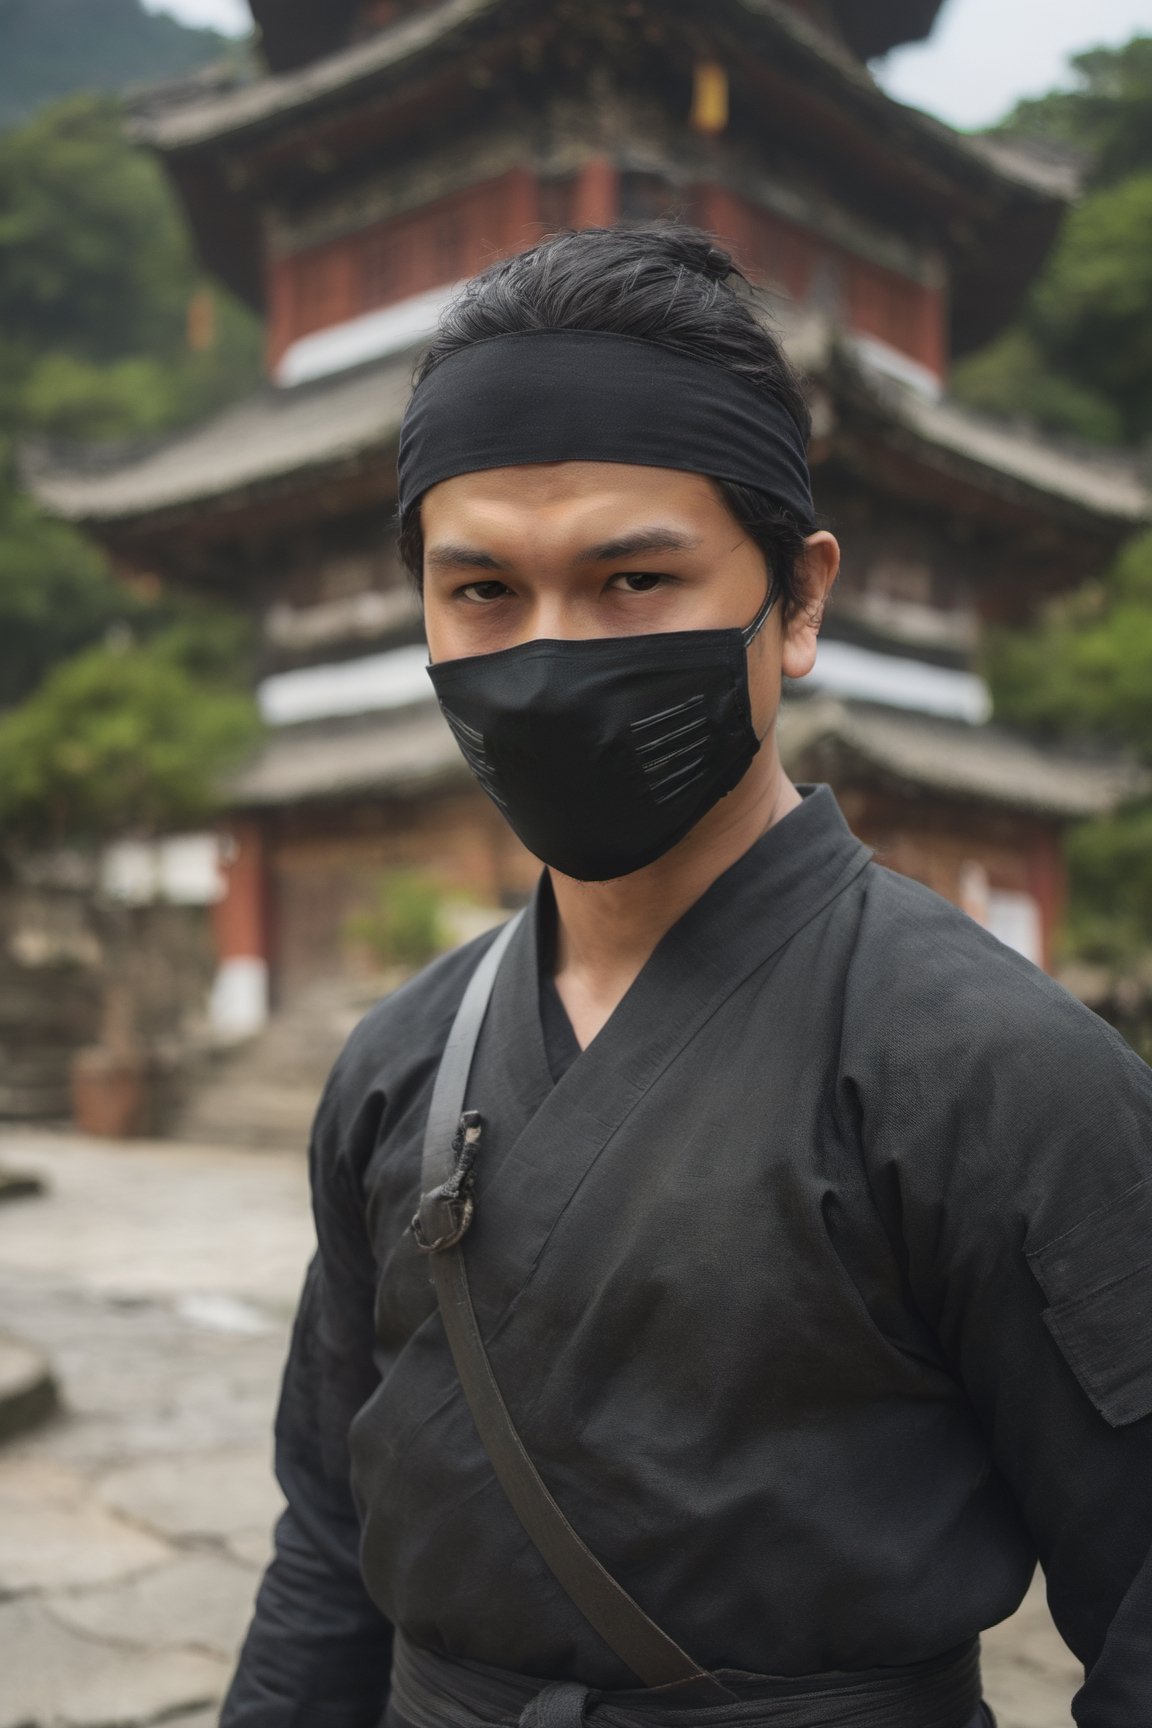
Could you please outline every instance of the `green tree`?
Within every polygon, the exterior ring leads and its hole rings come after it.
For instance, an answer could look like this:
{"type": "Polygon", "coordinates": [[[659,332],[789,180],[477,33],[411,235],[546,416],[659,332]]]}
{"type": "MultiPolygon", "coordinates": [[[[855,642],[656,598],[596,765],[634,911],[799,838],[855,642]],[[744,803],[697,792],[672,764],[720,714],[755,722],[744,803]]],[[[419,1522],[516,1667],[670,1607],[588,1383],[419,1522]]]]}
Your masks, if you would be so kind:
{"type": "Polygon", "coordinates": [[[1152,764],[1152,533],[1131,541],[1106,578],[1053,605],[1039,623],[1026,631],[995,633],[988,643],[987,668],[998,717],[1044,735],[1074,739],[1086,735],[1139,751],[1152,764]]]}
{"type": "Polygon", "coordinates": [[[411,871],[393,871],[377,881],[373,905],[369,910],[352,915],[346,920],[345,933],[349,939],[364,947],[382,965],[416,968],[426,963],[448,944],[444,924],[444,894],[442,886],[430,877],[411,871]]]}
{"type": "Polygon", "coordinates": [[[1092,49],[1071,59],[1071,86],[1019,102],[993,132],[1068,148],[1084,157],[1092,184],[1107,185],[1152,164],[1152,36],[1138,35],[1121,47],[1092,49]]]}
{"type": "Polygon", "coordinates": [[[110,360],[132,353],[167,353],[179,346],[192,271],[187,243],[157,164],[125,141],[121,106],[113,99],[83,94],[51,106],[0,140],[0,325],[7,340],[41,352],[57,347],[92,360],[110,360]]]}
{"type": "Polygon", "coordinates": [[[239,44],[210,30],[190,28],[169,17],[144,12],[139,0],[0,0],[0,128],[14,125],[50,101],[79,90],[122,91],[132,86],[185,76],[214,63],[243,68],[247,51],[239,44]]]}
{"type": "Polygon", "coordinates": [[[160,637],[150,644],[93,647],[55,667],[29,701],[0,720],[0,831],[6,851],[77,841],[96,842],[127,832],[147,834],[204,820],[215,804],[218,777],[252,742],[260,729],[250,696],[191,674],[186,665],[186,645],[177,638],[160,637]]]}
{"type": "Polygon", "coordinates": [[[47,517],[29,497],[19,492],[0,466],[0,712],[17,705],[33,693],[50,670],[71,655],[106,639],[146,643],[164,634],[190,674],[245,689],[252,679],[254,646],[249,623],[238,615],[179,594],[137,590],[114,576],[102,551],[68,525],[47,517]]]}
{"type": "Polygon", "coordinates": [[[174,196],[156,161],[126,141],[122,108],[113,98],[83,95],[52,105],[0,142],[0,429],[79,438],[146,435],[196,417],[256,382],[261,374],[261,334],[255,317],[202,277],[174,196]],[[189,309],[195,297],[211,296],[212,340],[195,349],[188,342],[189,309]]]}
{"type": "MultiPolygon", "coordinates": [[[[0,140],[0,839],[6,850],[67,841],[96,841],[126,830],[145,832],[202,820],[214,804],[218,776],[260,730],[248,688],[251,644],[241,621],[176,596],[140,593],[116,580],[103,553],[69,527],[48,518],[17,485],[15,451],[27,439],[116,439],[153,437],[250,387],[260,377],[260,330],[253,316],[204,280],[170,188],[155,160],[126,141],[121,105],[112,98],[82,93],[44,110],[0,140]]],[[[92,16],[128,24],[140,17],[137,0],[82,0],[92,16]]],[[[15,17],[27,36],[45,22],[20,0],[0,0],[0,36],[15,17]]],[[[44,10],[67,13],[77,0],[51,0],[44,10]]]]}
{"type": "Polygon", "coordinates": [[[117,623],[135,624],[142,609],[132,594],[113,578],[101,553],[68,527],[45,518],[29,499],[0,485],[0,709],[10,707],[29,695],[55,663],[97,640],[117,623]]]}
{"type": "Polygon", "coordinates": [[[1124,970],[1152,945],[1152,807],[1143,804],[1101,821],[1082,824],[1070,834],[1066,848],[1071,890],[1066,938],[1068,947],[1079,956],[1124,970]]]}
{"type": "Polygon", "coordinates": [[[1134,441],[1152,433],[1152,164],[1147,168],[1094,193],[1071,213],[1052,257],[1035,290],[1028,314],[1045,360],[1080,389],[1101,395],[1117,409],[1125,437],[1134,441]]]}
{"type": "MultiPolygon", "coordinates": [[[[1152,768],[1152,532],[1132,541],[1105,579],[1054,605],[1036,628],[992,636],[988,646],[987,667],[997,717],[1050,737],[1074,740],[1092,739],[1129,750],[1152,768]]],[[[1121,966],[1152,946],[1152,803],[1140,803],[1109,818],[1085,823],[1070,834],[1067,848],[1071,893],[1067,938],[1073,952],[1121,966]]]]}
{"type": "Polygon", "coordinates": [[[119,628],[147,637],[173,621],[174,605],[148,604],[114,579],[101,552],[68,527],[47,518],[16,486],[14,447],[28,437],[119,439],[153,435],[208,410],[259,377],[260,336],[255,318],[201,280],[173,196],[155,162],[125,141],[121,109],[110,99],[82,95],[58,105],[0,140],[0,710],[26,698],[55,663],[119,628]],[[192,352],[185,338],[189,301],[212,291],[216,342],[192,352]]]}
{"type": "Polygon", "coordinates": [[[1105,445],[1120,445],[1126,430],[1122,410],[1091,382],[1085,384],[1056,370],[1034,332],[1022,321],[1016,323],[985,349],[956,367],[952,382],[953,393],[968,405],[987,414],[1014,421],[1031,421],[1050,430],[1105,445]]]}
{"type": "MultiPolygon", "coordinates": [[[[1019,104],[997,131],[1074,151],[1083,164],[1087,193],[1073,210],[1020,317],[994,344],[956,369],[955,391],[977,407],[1106,443],[1140,440],[1152,434],[1152,40],[1142,36],[1117,49],[1097,49],[1075,59],[1071,86],[1019,104]]],[[[1152,534],[1134,541],[1105,576],[1055,606],[1028,632],[996,634],[987,646],[987,669],[997,717],[1054,738],[1089,739],[1134,752],[1152,767],[1152,534]]],[[[1152,946],[1152,805],[1138,805],[1106,819],[1083,824],[1068,837],[1071,897],[1067,937],[1072,951],[1121,966],[1152,946]]]]}
{"type": "Polygon", "coordinates": [[[1014,418],[1028,418],[1054,430],[1108,443],[1139,440],[1152,433],[1152,154],[1152,37],[1140,36],[1120,48],[1095,50],[1074,59],[1072,87],[1021,103],[995,130],[1001,134],[1072,150],[1083,162],[1087,193],[1070,214],[1052,254],[1014,324],[986,350],[957,366],[952,387],[960,398],[981,409],[1014,418]]]}

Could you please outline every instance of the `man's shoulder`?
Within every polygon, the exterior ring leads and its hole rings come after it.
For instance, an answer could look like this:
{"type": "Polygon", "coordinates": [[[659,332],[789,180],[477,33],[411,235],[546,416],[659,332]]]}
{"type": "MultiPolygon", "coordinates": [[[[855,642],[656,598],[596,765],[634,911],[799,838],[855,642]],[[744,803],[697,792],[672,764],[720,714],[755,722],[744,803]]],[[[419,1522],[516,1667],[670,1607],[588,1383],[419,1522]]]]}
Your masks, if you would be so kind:
{"type": "Polygon", "coordinates": [[[866,874],[864,904],[851,974],[851,989],[856,1007],[869,1005],[879,1028],[904,1040],[911,1051],[930,1051],[961,1043],[970,1051],[994,1047],[1019,1053],[1038,1040],[1086,1044],[1104,1043],[1126,1049],[1116,1033],[1047,973],[986,930],[969,915],[922,884],[874,862],[866,874]]]}
{"type": "Polygon", "coordinates": [[[987,1253],[1053,1242],[1089,1212],[1124,1204],[1124,1196],[1152,1177],[1152,1071],[1115,1031],[1062,986],[960,911],[920,885],[875,867],[870,875],[849,977],[840,1045],[840,1073],[861,1123],[866,1156],[900,1172],[903,1199],[934,1232],[951,1216],[951,1229],[975,1218],[987,1253]]]}

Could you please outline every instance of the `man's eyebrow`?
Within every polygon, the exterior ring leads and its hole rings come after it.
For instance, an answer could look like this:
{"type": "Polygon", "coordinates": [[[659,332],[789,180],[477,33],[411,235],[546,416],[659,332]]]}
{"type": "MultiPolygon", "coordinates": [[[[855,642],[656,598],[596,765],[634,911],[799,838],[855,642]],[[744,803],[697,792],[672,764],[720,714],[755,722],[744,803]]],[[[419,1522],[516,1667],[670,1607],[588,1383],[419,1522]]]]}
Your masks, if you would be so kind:
{"type": "Polygon", "coordinates": [[[504,565],[490,554],[476,548],[454,543],[442,543],[426,550],[426,563],[431,567],[441,569],[465,568],[492,571],[505,569],[504,565]]]}
{"type": "Polygon", "coordinates": [[[669,526],[652,526],[627,533],[587,549],[582,555],[583,560],[603,562],[644,554],[684,551],[698,547],[701,543],[699,538],[669,526]]]}
{"type": "MultiPolygon", "coordinates": [[[[579,556],[582,562],[606,562],[643,554],[676,552],[694,549],[701,544],[700,539],[676,528],[661,525],[638,529],[585,549],[579,556]]],[[[469,569],[489,571],[503,571],[507,566],[491,554],[465,544],[446,542],[427,548],[426,562],[429,567],[437,569],[469,569]]]]}

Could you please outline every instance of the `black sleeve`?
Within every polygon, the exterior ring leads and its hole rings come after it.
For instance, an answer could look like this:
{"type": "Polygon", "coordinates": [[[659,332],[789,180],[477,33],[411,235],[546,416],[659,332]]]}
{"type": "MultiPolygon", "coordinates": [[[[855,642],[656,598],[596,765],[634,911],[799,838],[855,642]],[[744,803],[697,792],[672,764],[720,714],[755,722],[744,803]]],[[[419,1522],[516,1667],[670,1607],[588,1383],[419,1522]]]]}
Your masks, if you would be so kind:
{"type": "Polygon", "coordinates": [[[311,1140],[310,1171],[318,1247],[307,1273],[292,1336],[275,1425],[276,1474],[288,1504],[276,1528],[274,1557],[259,1588],[254,1615],[220,1719],[220,1728],[377,1728],[387,1701],[393,1630],[366,1593],[359,1566],[359,1525],[351,1491],[347,1435],[353,1417],[375,1390],[373,1313],[375,1268],[367,1233],[358,1171],[375,1135],[372,1103],[350,1110],[345,1094],[352,1090],[338,1062],[321,1099],[311,1140]]]}
{"type": "Polygon", "coordinates": [[[1037,1549],[1055,1622],[1086,1674],[1073,1708],[1079,1728],[1147,1728],[1152,1718],[1152,1072],[1114,1032],[1050,981],[952,915],[896,976],[887,963],[872,981],[870,1050],[857,1064],[865,1154],[918,1306],[929,1320],[967,1393],[1037,1549]]]}

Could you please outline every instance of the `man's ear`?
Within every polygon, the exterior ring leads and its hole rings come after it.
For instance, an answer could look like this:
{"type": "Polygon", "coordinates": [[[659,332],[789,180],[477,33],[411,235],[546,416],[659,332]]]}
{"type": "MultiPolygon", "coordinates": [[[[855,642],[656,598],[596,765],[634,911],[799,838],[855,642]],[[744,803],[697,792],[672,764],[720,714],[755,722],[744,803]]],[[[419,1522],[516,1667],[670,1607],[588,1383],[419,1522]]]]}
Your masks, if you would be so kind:
{"type": "Polygon", "coordinates": [[[796,565],[797,606],[783,625],[781,667],[785,678],[796,679],[806,676],[815,664],[819,633],[826,605],[840,568],[840,547],[831,533],[821,530],[806,539],[803,553],[796,565]]]}

